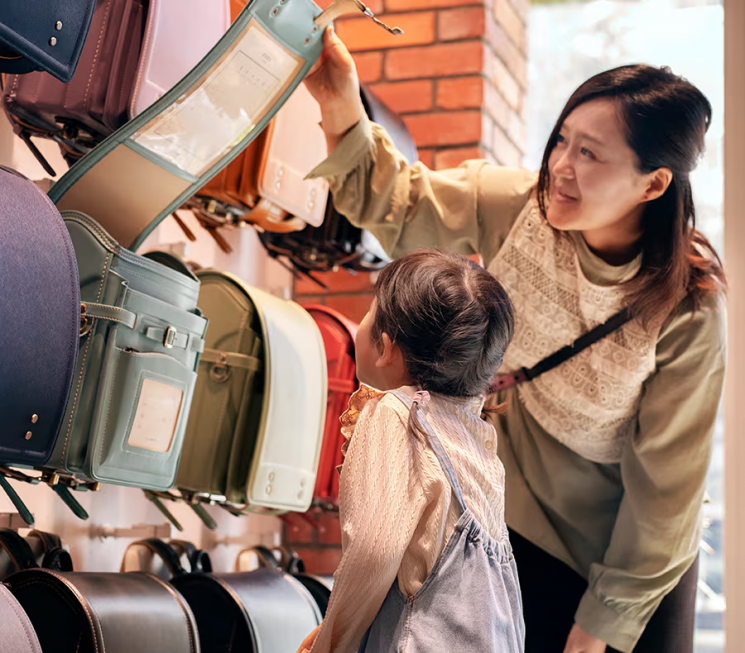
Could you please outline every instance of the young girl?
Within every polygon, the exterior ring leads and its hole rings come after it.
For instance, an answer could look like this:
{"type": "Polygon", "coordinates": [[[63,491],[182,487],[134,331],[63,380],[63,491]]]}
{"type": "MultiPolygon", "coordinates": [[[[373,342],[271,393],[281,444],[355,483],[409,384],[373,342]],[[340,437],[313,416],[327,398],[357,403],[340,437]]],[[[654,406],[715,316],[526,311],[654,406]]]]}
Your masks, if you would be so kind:
{"type": "Polygon", "coordinates": [[[493,275],[463,256],[438,250],[419,250],[393,262],[380,273],[372,306],[357,334],[357,372],[363,387],[350,399],[350,408],[342,417],[346,453],[341,475],[340,508],[343,553],[325,622],[301,647],[314,653],[383,652],[432,653],[449,651],[515,653],[523,651],[524,631],[520,590],[504,518],[504,470],[497,456],[495,428],[481,418],[487,389],[500,365],[513,332],[512,306],[506,291],[493,275]]]}

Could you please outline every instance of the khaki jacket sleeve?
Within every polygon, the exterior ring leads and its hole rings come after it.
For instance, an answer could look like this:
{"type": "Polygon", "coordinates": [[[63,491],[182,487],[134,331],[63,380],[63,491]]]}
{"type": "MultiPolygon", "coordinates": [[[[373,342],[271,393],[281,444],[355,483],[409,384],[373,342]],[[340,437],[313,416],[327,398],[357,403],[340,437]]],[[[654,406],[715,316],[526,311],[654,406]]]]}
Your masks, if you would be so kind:
{"type": "Polygon", "coordinates": [[[726,337],[726,318],[722,297],[710,297],[703,309],[693,314],[689,311],[679,315],[663,330],[657,346],[657,370],[646,383],[641,403],[637,429],[623,455],[621,469],[625,491],[607,552],[602,563],[591,566],[588,587],[576,614],[576,622],[589,632],[622,652],[630,652],[665,595],[671,591],[696,558],[701,537],[702,507],[713,443],[713,437],[723,385],[726,337]]]}
{"type": "Polygon", "coordinates": [[[432,171],[419,161],[411,165],[395,147],[384,128],[364,117],[344,138],[330,156],[309,174],[309,178],[324,177],[329,181],[336,208],[354,224],[372,232],[389,255],[396,257],[416,249],[427,247],[442,247],[467,255],[480,253],[488,265],[531,195],[536,181],[536,175],[526,170],[493,166],[484,160],[471,160],[454,169],[432,171]]]}

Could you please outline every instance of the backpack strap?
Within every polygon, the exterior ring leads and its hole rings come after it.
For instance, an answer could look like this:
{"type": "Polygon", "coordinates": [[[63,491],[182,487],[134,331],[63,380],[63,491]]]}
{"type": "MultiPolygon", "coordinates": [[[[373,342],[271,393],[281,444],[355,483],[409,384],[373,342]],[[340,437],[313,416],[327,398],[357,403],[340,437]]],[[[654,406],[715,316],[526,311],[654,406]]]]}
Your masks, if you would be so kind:
{"type": "Polygon", "coordinates": [[[3,527],[0,531],[0,548],[6,551],[11,561],[18,570],[26,570],[38,567],[35,557],[29,543],[14,530],[3,527]]]}
{"type": "MultiPolygon", "coordinates": [[[[181,564],[178,553],[168,544],[161,540],[156,538],[148,538],[137,541],[129,545],[128,551],[136,547],[142,547],[148,550],[163,561],[168,569],[173,579],[187,573],[181,564]]],[[[127,556],[125,552],[125,558],[122,563],[122,572],[126,571],[127,563],[127,556]]]]}
{"type": "Polygon", "coordinates": [[[48,569],[61,572],[70,572],[74,571],[74,567],[71,555],[68,551],[64,549],[61,538],[57,535],[37,530],[32,530],[27,537],[35,537],[39,539],[42,544],[43,552],[42,567],[48,569]]]}

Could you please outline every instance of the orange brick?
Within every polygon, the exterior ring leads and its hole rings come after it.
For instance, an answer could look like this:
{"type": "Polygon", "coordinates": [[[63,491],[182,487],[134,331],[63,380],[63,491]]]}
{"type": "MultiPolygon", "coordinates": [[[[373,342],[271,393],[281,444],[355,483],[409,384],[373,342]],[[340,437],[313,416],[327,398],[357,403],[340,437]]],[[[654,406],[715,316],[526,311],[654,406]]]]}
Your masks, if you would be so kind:
{"type": "Polygon", "coordinates": [[[434,167],[435,151],[431,149],[419,149],[418,151],[419,159],[424,165],[431,169],[435,168],[434,167]]]}
{"type": "Polygon", "coordinates": [[[524,52],[526,43],[526,26],[510,0],[494,0],[493,13],[498,23],[504,28],[505,32],[515,45],[524,52]]]}
{"type": "Polygon", "coordinates": [[[359,53],[354,53],[354,58],[360,80],[366,83],[372,83],[381,79],[383,70],[383,52],[371,52],[359,53]]]}
{"type": "Polygon", "coordinates": [[[456,167],[465,161],[472,159],[479,159],[484,158],[485,152],[480,146],[472,146],[471,147],[446,149],[437,152],[435,156],[435,169],[439,170],[456,167]]]}
{"type": "Polygon", "coordinates": [[[444,7],[448,7],[468,5],[481,5],[484,0],[386,0],[386,9],[388,12],[413,10],[422,9],[430,9],[444,7]]]}
{"type": "Polygon", "coordinates": [[[430,80],[416,80],[403,82],[375,84],[370,87],[381,100],[398,114],[432,110],[433,105],[434,83],[430,80]]]}
{"type": "Polygon", "coordinates": [[[484,93],[484,86],[486,82],[483,77],[477,76],[469,76],[471,77],[453,78],[447,78],[438,81],[437,88],[437,107],[445,109],[456,109],[479,108],[483,107],[484,93]]]}
{"type": "Polygon", "coordinates": [[[312,574],[333,574],[336,570],[341,560],[342,554],[341,547],[327,547],[321,548],[299,547],[295,549],[305,563],[306,571],[312,574]]]}
{"type": "Polygon", "coordinates": [[[442,41],[449,41],[479,37],[485,34],[486,26],[486,12],[484,6],[480,7],[467,7],[445,10],[438,12],[438,26],[437,31],[438,39],[442,41]]]}
{"type": "Polygon", "coordinates": [[[368,18],[364,17],[341,21],[336,27],[337,33],[347,46],[350,51],[375,50],[403,47],[433,43],[436,37],[436,17],[434,12],[416,12],[418,13],[398,14],[394,16],[381,15],[380,19],[389,24],[397,26],[404,30],[404,34],[396,36],[383,29],[368,18]]]}
{"type": "MultiPolygon", "coordinates": [[[[317,530],[308,522],[299,516],[289,512],[285,517],[285,522],[283,530],[283,541],[289,545],[304,544],[312,544],[317,542],[317,530]]],[[[312,513],[308,513],[312,518],[316,518],[312,513]]]]}
{"type": "Polygon", "coordinates": [[[368,311],[372,302],[373,297],[372,293],[361,295],[329,295],[325,301],[326,305],[339,311],[350,319],[359,323],[368,311]]]}
{"type": "Polygon", "coordinates": [[[405,121],[417,144],[423,146],[447,146],[461,144],[476,143],[480,142],[482,131],[482,117],[480,111],[469,110],[405,116],[405,121]]]}
{"type": "Polygon", "coordinates": [[[341,537],[340,522],[337,514],[330,513],[322,513],[319,518],[319,520],[323,527],[323,531],[319,533],[319,542],[322,544],[341,545],[341,537]]]}
{"type": "Polygon", "coordinates": [[[484,53],[484,43],[480,40],[441,44],[426,47],[406,48],[387,52],[384,66],[386,77],[390,80],[395,80],[434,77],[442,77],[478,73],[482,72],[484,53]]]}
{"type": "Polygon", "coordinates": [[[492,150],[500,163],[507,166],[520,167],[522,164],[523,153],[508,137],[505,133],[499,126],[495,126],[494,130],[492,150]]]}
{"type": "Polygon", "coordinates": [[[337,293],[343,293],[358,292],[367,293],[372,292],[373,284],[369,272],[358,272],[355,274],[343,268],[336,272],[328,272],[318,277],[329,287],[328,292],[332,294],[337,293]]]}

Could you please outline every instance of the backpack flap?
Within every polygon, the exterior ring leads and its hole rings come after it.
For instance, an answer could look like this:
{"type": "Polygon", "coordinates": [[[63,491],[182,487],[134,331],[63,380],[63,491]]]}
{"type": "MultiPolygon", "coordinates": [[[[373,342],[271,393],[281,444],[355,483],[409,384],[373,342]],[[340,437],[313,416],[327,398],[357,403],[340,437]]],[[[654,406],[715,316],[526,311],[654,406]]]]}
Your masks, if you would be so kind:
{"type": "Polygon", "coordinates": [[[164,265],[121,248],[99,225],[86,216],[72,213],[65,216],[80,264],[84,327],[81,338],[76,393],[69,405],[65,429],[47,466],[82,479],[159,490],[170,488],[175,478],[195,382],[199,355],[203,349],[207,322],[196,307],[200,283],[188,269],[164,265]]]}
{"type": "Polygon", "coordinates": [[[64,573],[39,569],[33,569],[16,573],[8,579],[8,584],[15,597],[26,612],[39,638],[43,650],[47,653],[104,653],[121,653],[135,651],[139,653],[199,653],[200,649],[194,616],[184,599],[164,580],[144,573],[64,573]]]}
{"type": "Polygon", "coordinates": [[[2,13],[0,20],[0,73],[26,73],[36,70],[44,70],[64,82],[69,81],[75,72],[90,26],[96,0],[3,0],[2,13]]]}
{"type": "Polygon", "coordinates": [[[340,461],[343,438],[339,417],[348,407],[350,396],[359,386],[356,378],[355,339],[358,325],[333,309],[323,306],[305,306],[317,323],[323,336],[327,359],[329,384],[328,405],[323,444],[314,494],[317,501],[323,507],[334,508],[338,503],[338,475],[336,468],[340,461]]]}
{"type": "Polygon", "coordinates": [[[248,478],[239,476],[233,464],[228,479],[228,499],[235,503],[248,503],[249,507],[260,507],[304,512],[310,506],[317,472],[326,414],[327,369],[323,338],[313,318],[299,305],[246,285],[246,289],[259,313],[265,347],[263,408],[248,478]]]}
{"type": "Polygon", "coordinates": [[[0,463],[42,465],[49,459],[57,439],[74,376],[80,329],[80,309],[78,269],[71,239],[56,208],[36,185],[15,171],[0,167],[0,232],[0,279],[0,329],[3,334],[0,361],[0,463]]]}
{"type": "Polygon", "coordinates": [[[253,452],[262,407],[264,346],[258,315],[242,281],[233,276],[214,270],[200,270],[197,275],[201,283],[200,306],[210,321],[205,350],[200,360],[199,374],[176,485],[186,495],[201,494],[226,497],[228,470],[232,458],[243,463],[245,479],[253,452]]]}
{"type": "Polygon", "coordinates": [[[230,0],[220,0],[208,2],[201,0],[150,0],[143,48],[139,62],[135,86],[132,95],[129,112],[132,118],[136,117],[161,97],[192,69],[213,48],[230,26],[230,0]]]}
{"type": "Polygon", "coordinates": [[[0,583],[0,621],[2,628],[3,645],[7,651],[15,653],[43,653],[35,631],[27,615],[21,606],[4,584],[0,583]]]}
{"type": "Polygon", "coordinates": [[[312,596],[298,580],[283,572],[264,569],[252,572],[224,574],[188,574],[174,579],[173,584],[188,602],[194,613],[198,627],[202,653],[221,653],[228,650],[261,653],[297,651],[306,636],[321,623],[322,616],[312,596]]]}
{"type": "MultiPolygon", "coordinates": [[[[270,128],[271,133],[259,173],[258,184],[259,194],[262,199],[285,212],[287,215],[302,219],[301,228],[309,224],[317,227],[323,222],[329,185],[323,178],[305,179],[306,175],[321,161],[327,157],[327,146],[324,132],[320,125],[321,119],[320,107],[305,86],[300,85],[277,114],[270,128]],[[304,145],[297,147],[299,137],[304,145]]],[[[275,226],[281,227],[272,211],[257,207],[246,219],[270,231],[275,226]]]]}

